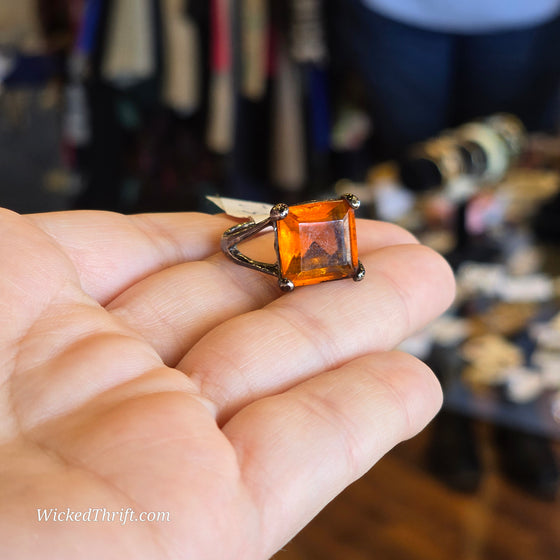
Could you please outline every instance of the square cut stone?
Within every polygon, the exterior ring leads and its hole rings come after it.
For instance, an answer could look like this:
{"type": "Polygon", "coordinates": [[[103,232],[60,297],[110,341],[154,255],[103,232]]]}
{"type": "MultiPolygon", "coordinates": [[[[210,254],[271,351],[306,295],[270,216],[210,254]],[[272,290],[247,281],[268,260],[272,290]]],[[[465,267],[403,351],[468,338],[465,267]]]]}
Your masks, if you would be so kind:
{"type": "Polygon", "coordinates": [[[298,286],[351,277],[355,275],[358,265],[357,242],[354,211],[345,200],[333,200],[335,201],[315,202],[290,207],[287,217],[277,222],[277,245],[280,269],[282,277],[292,281],[294,286],[298,286]]]}

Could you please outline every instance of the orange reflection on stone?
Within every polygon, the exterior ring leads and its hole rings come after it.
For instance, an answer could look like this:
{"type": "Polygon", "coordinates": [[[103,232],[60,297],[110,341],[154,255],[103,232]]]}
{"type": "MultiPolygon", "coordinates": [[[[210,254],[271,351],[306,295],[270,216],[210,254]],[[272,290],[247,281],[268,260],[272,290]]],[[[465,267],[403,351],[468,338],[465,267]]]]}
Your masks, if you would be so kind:
{"type": "Polygon", "coordinates": [[[282,277],[292,281],[294,286],[298,286],[351,277],[355,275],[358,266],[357,243],[354,211],[344,199],[335,201],[315,202],[290,207],[288,216],[277,222],[277,233],[279,261],[282,277]]]}

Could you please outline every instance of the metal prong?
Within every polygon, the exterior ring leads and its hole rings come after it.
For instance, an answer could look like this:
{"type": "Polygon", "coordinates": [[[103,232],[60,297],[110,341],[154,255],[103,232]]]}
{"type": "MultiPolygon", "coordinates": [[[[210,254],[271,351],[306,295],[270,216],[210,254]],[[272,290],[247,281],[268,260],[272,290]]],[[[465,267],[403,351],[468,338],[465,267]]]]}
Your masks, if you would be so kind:
{"type": "Polygon", "coordinates": [[[294,290],[294,285],[292,281],[288,279],[283,278],[279,278],[278,283],[281,290],[285,292],[290,292],[294,290]]]}
{"type": "Polygon", "coordinates": [[[350,207],[356,210],[360,207],[360,202],[359,198],[355,195],[350,193],[346,193],[341,196],[342,199],[346,200],[350,207]]]}
{"type": "Polygon", "coordinates": [[[358,281],[362,281],[365,276],[365,269],[361,261],[358,261],[358,266],[355,274],[353,279],[357,282],[358,281]]]}
{"type": "Polygon", "coordinates": [[[279,203],[274,205],[270,211],[270,217],[273,221],[277,221],[283,219],[287,216],[289,212],[289,208],[287,204],[283,203],[279,203]]]}

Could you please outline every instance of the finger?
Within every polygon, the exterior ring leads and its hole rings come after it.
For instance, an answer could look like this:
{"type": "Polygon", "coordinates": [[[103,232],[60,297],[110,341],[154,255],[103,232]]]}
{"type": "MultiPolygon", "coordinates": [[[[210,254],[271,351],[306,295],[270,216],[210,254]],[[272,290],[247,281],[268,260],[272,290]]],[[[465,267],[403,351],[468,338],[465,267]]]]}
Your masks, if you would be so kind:
{"type": "MultiPolygon", "coordinates": [[[[220,254],[203,261],[191,262],[166,269],[148,277],[127,290],[106,307],[142,335],[155,348],[166,364],[174,367],[193,345],[214,327],[233,317],[262,307],[282,295],[275,280],[243,267],[237,266],[220,254]]],[[[415,242],[415,237],[398,226],[381,222],[358,220],[358,231],[361,251],[367,252],[394,244],[415,242]]],[[[273,245],[270,235],[257,240],[262,249],[268,246],[273,255],[262,255],[261,260],[274,260],[273,245]]]]}
{"type": "MultiPolygon", "coordinates": [[[[441,406],[442,399],[440,387],[429,368],[411,356],[398,352],[390,352],[360,358],[339,369],[313,378],[282,394],[257,401],[242,410],[224,426],[223,431],[237,451],[244,481],[252,490],[254,500],[262,512],[263,541],[278,549],[309,521],[333,498],[348,485],[362,475],[394,445],[414,435],[425,426],[441,406]]],[[[263,557],[268,557],[272,550],[263,551],[263,557]]]]}
{"type": "Polygon", "coordinates": [[[331,282],[299,289],[263,308],[232,319],[216,327],[197,344],[177,366],[199,385],[202,394],[217,404],[222,422],[249,402],[265,395],[281,391],[310,376],[339,366],[353,358],[373,352],[389,350],[443,311],[452,302],[454,287],[452,272],[443,258],[427,248],[417,245],[400,245],[381,249],[364,256],[367,277],[359,284],[347,281],[331,282]]]}
{"type": "Polygon", "coordinates": [[[28,219],[45,231],[61,246],[76,266],[83,290],[104,305],[112,300],[125,289],[146,276],[170,266],[183,262],[202,259],[218,251],[221,233],[235,222],[223,215],[215,216],[193,213],[159,214],[148,214],[129,216],[108,212],[86,211],[31,214],[28,219]]]}
{"type": "Polygon", "coordinates": [[[0,262],[2,266],[0,277],[0,414],[1,419],[0,440],[5,441],[33,424],[72,408],[115,385],[130,380],[153,368],[161,368],[161,361],[153,350],[133,332],[125,328],[81,290],[75,268],[65,253],[51,237],[25,217],[6,210],[0,210],[0,262]]]}
{"type": "MultiPolygon", "coordinates": [[[[19,340],[52,301],[59,297],[63,291],[78,285],[78,279],[70,261],[50,237],[38,228],[33,226],[23,216],[5,209],[0,209],[0,342],[6,344],[19,340]]],[[[17,352],[16,344],[3,347],[3,354],[0,358],[0,384],[9,369],[9,364],[16,359],[8,354],[17,352]]]]}

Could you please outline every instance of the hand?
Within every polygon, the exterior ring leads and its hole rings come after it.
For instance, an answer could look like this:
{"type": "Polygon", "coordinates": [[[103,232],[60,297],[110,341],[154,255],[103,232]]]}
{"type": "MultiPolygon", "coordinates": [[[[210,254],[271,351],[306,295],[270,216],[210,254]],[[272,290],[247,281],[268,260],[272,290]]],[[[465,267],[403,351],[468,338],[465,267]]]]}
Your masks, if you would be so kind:
{"type": "Polygon", "coordinates": [[[367,270],[366,280],[357,284],[348,280],[305,287],[283,296],[274,279],[236,265],[219,252],[220,235],[232,222],[227,217],[193,214],[125,216],[99,212],[68,212],[23,217],[4,210],[0,214],[0,493],[0,558],[110,558],[261,559],[271,556],[340,491],[367,471],[391,447],[421,430],[442,404],[440,387],[426,365],[392,348],[446,308],[454,294],[452,275],[444,260],[396,226],[370,221],[358,222],[359,255],[367,270]],[[123,520],[123,510],[168,513],[168,520],[149,522],[123,520]],[[73,512],[85,512],[98,509],[98,521],[76,520],[73,512]],[[52,510],[59,520],[39,521],[39,511],[52,510]],[[101,519],[101,511],[122,513],[113,522],[101,519]]]}

